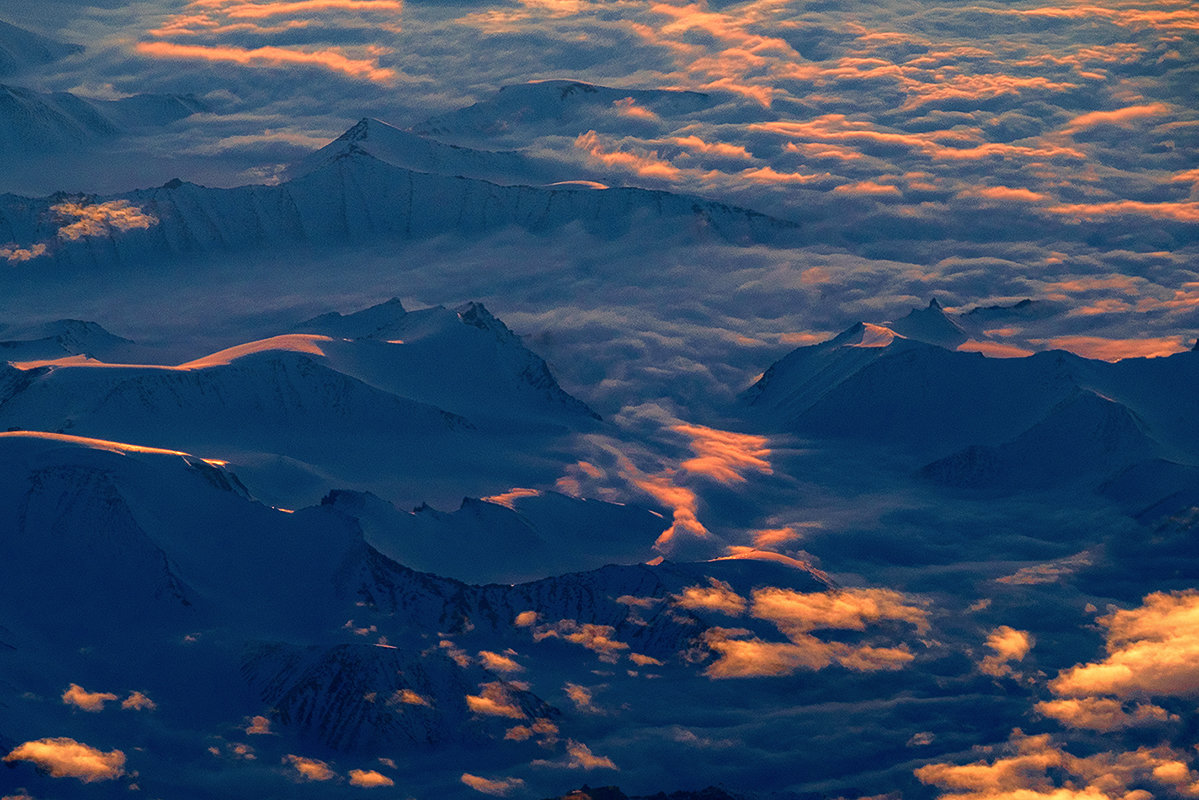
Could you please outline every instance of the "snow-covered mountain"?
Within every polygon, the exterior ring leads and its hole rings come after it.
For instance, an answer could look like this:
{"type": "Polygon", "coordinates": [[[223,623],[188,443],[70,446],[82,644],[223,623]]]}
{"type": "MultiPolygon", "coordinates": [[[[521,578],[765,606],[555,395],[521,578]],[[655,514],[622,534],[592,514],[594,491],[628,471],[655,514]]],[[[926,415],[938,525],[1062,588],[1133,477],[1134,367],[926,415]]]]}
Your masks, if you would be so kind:
{"type": "Polygon", "coordinates": [[[33,332],[58,334],[0,344],[0,352],[17,364],[0,369],[0,428],[62,432],[232,458],[261,496],[288,506],[314,502],[331,489],[355,487],[414,502],[497,492],[532,481],[554,480],[562,460],[570,458],[564,442],[573,432],[594,429],[599,419],[587,406],[560,388],[543,360],[523,346],[519,338],[480,304],[468,303],[456,312],[439,307],[409,313],[395,300],[349,316],[332,312],[299,325],[299,329],[332,333],[292,333],[236,346],[180,365],[110,363],[89,357],[96,352],[120,353],[133,345],[88,323],[61,323],[33,332]]]}
{"type": "Polygon", "coordinates": [[[0,240],[19,248],[46,247],[46,256],[62,267],[91,270],[189,256],[301,245],[325,247],[388,240],[420,238],[449,233],[468,237],[513,226],[540,233],[574,223],[599,236],[615,237],[635,229],[639,235],[690,236],[746,243],[794,237],[799,226],[747,210],[683,195],[632,188],[596,190],[574,186],[541,187],[501,186],[477,179],[429,174],[396,167],[363,152],[351,152],[301,177],[278,185],[214,189],[174,180],[161,187],[109,197],[52,197],[34,200],[7,195],[0,196],[0,240]],[[58,235],[88,209],[99,207],[100,223],[76,235],[58,235]]]}
{"type": "Polygon", "coordinates": [[[677,119],[711,106],[715,101],[707,94],[690,91],[621,89],[568,80],[547,80],[501,87],[493,96],[465,108],[433,117],[413,128],[415,133],[448,142],[463,143],[503,142],[512,144],[529,141],[539,136],[553,135],[574,137],[590,130],[628,130],[630,126],[647,125],[646,118],[659,115],[677,119]],[[645,112],[636,119],[626,112],[630,106],[645,112]]]}
{"type": "Polygon", "coordinates": [[[81,45],[61,42],[0,20],[0,76],[26,71],[53,62],[84,50],[81,45]]]}
{"type": "Polygon", "coordinates": [[[354,517],[362,525],[367,541],[386,556],[413,568],[473,583],[514,583],[599,567],[611,563],[641,563],[657,557],[652,546],[669,524],[661,515],[635,506],[620,505],[548,492],[517,490],[508,497],[485,499],[466,498],[454,512],[441,512],[425,504],[408,513],[369,494],[339,491],[326,496],[324,504],[354,517]]]}
{"type": "Polygon", "coordinates": [[[22,327],[0,326],[0,360],[12,362],[17,361],[51,360],[67,356],[82,355],[96,360],[114,362],[119,361],[133,349],[135,343],[130,340],[110,333],[97,323],[78,320],[60,320],[34,326],[22,327]]]}
{"type": "Polygon", "coordinates": [[[357,153],[364,153],[394,166],[414,171],[450,176],[463,176],[501,184],[537,185],[580,176],[564,174],[561,167],[514,150],[504,151],[488,151],[444,143],[425,136],[396,128],[376,119],[364,118],[336,139],[288,168],[281,176],[286,180],[303,176],[345,156],[357,153]]]}
{"type": "MultiPolygon", "coordinates": [[[[1046,435],[1075,450],[1079,464],[1086,461],[1091,434],[1082,428],[1094,424],[1096,433],[1112,425],[1121,430],[1142,430],[1160,445],[1130,446],[1139,453],[1160,452],[1183,459],[1199,457],[1199,436],[1185,421],[1199,411],[1199,399],[1180,389],[1199,380],[1199,361],[1192,352],[1156,359],[1134,358],[1111,362],[1087,359],[1062,351],[1045,351],[1019,358],[994,358],[950,348],[961,346],[966,332],[935,303],[888,326],[859,323],[829,341],[796,349],[770,367],[741,397],[743,412],[763,425],[808,436],[867,440],[932,461],[971,445],[994,446],[1013,441],[1009,453],[1036,445],[1017,445],[1013,442],[1023,434],[1044,441],[1046,435]],[[1074,413],[1086,407],[1085,422],[1074,413]],[[1107,419],[1110,410],[1119,419],[1107,419]]],[[[990,462],[999,451],[973,450],[974,457],[990,462]]]]}
{"type": "Polygon", "coordinates": [[[142,94],[119,99],[106,100],[86,98],[67,92],[44,93],[18,86],[0,85],[0,165],[17,164],[15,159],[55,153],[150,128],[160,127],[195,113],[207,110],[207,105],[193,96],[142,94]]]}

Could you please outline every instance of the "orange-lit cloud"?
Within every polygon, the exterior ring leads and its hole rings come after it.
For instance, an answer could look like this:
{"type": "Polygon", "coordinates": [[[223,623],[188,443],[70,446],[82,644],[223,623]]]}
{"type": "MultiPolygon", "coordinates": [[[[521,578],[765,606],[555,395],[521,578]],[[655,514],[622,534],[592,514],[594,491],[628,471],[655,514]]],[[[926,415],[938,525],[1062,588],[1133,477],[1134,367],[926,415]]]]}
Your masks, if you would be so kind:
{"type": "Polygon", "coordinates": [[[1039,203],[1048,199],[1046,195],[1019,187],[994,186],[965,189],[958,193],[958,197],[975,198],[994,201],[1007,202],[1039,203]]]}
{"type": "Polygon", "coordinates": [[[873,181],[862,181],[853,183],[835,186],[833,191],[839,193],[875,196],[893,196],[898,197],[903,194],[897,186],[890,184],[884,184],[873,181]]]}
{"type": "Polygon", "coordinates": [[[91,236],[103,236],[138,229],[146,229],[159,223],[158,219],[127,200],[113,200],[95,204],[84,201],[67,201],[50,206],[50,210],[65,221],[72,220],[61,226],[57,233],[58,238],[68,242],[91,236]]]}
{"type": "Polygon", "coordinates": [[[622,169],[644,177],[674,180],[680,176],[681,170],[668,160],[660,156],[656,150],[645,150],[634,152],[616,149],[609,143],[601,142],[599,134],[593,129],[575,138],[574,146],[606,166],[622,169]]]}
{"type": "Polygon", "coordinates": [[[685,588],[680,594],[673,597],[672,601],[677,605],[686,609],[719,612],[734,616],[743,614],[748,605],[747,600],[734,592],[729,584],[714,578],[709,578],[709,586],[698,585],[685,588]]]}
{"type": "Polygon", "coordinates": [[[1110,695],[1125,698],[1149,695],[1199,697],[1199,591],[1189,590],[1184,592],[1150,594],[1138,608],[1116,611],[1097,620],[1107,631],[1107,657],[1101,661],[1078,665],[1061,673],[1049,685],[1054,694],[1066,696],[1110,695]]]}
{"type": "Polygon", "coordinates": [[[283,764],[291,766],[295,771],[296,775],[306,781],[322,782],[334,779],[336,775],[326,762],[319,760],[291,754],[287,754],[282,760],[283,764]]]}
{"type": "Polygon", "coordinates": [[[970,339],[959,345],[956,349],[963,352],[977,352],[992,358],[1020,358],[1032,355],[1034,351],[1009,344],[991,341],[970,339]]]}
{"type": "Polygon", "coordinates": [[[1060,204],[1045,207],[1045,211],[1055,214],[1080,220],[1093,220],[1132,215],[1186,223],[1199,223],[1199,202],[1192,201],[1178,202],[1150,202],[1129,200],[1109,201],[1111,202],[1060,204]]]}
{"type": "Polygon", "coordinates": [[[568,682],[564,686],[564,690],[568,697],[578,710],[593,713],[598,711],[597,707],[593,704],[593,693],[588,689],[580,685],[568,682]]]}
{"type": "Polygon", "coordinates": [[[479,654],[480,660],[483,666],[487,669],[496,672],[511,673],[523,671],[524,667],[519,664],[510,656],[490,651],[483,650],[479,654]]]}
{"type": "Polygon", "coordinates": [[[221,5],[221,11],[230,17],[237,18],[261,18],[275,16],[299,14],[304,15],[314,12],[325,11],[389,12],[398,13],[403,9],[402,3],[397,0],[293,0],[288,2],[239,2],[221,5]]]}
{"type": "Polygon", "coordinates": [[[928,630],[927,611],[908,602],[903,594],[887,589],[860,588],[811,593],[768,587],[753,591],[752,616],[772,622],[789,636],[825,629],[864,630],[868,624],[884,621],[902,621],[910,624],[920,632],[928,630]]]}
{"type": "Polygon", "coordinates": [[[7,763],[27,761],[56,778],[75,778],[85,783],[116,779],[124,775],[125,755],[120,749],[105,752],[67,737],[57,737],[29,741],[17,746],[2,759],[7,763]]]}
{"type": "Polygon", "coordinates": [[[515,790],[524,786],[524,780],[516,778],[488,779],[468,773],[463,773],[459,779],[462,783],[481,793],[502,797],[509,795],[515,790]]]}
{"type": "Polygon", "coordinates": [[[1151,787],[1169,796],[1193,796],[1199,792],[1199,775],[1188,765],[1186,754],[1168,747],[1144,748],[1129,752],[1101,752],[1081,758],[1068,753],[1048,735],[1025,736],[1018,730],[1013,732],[1005,754],[990,762],[981,761],[962,765],[943,763],[930,764],[915,770],[917,779],[942,789],[941,800],[1146,800],[1154,796],[1144,788],[1151,787]]]}
{"type": "Polygon", "coordinates": [[[568,760],[566,766],[573,768],[580,768],[585,770],[604,769],[618,770],[611,758],[594,755],[588,746],[576,741],[570,740],[567,744],[567,752],[568,760]]]}
{"type": "Polygon", "coordinates": [[[350,785],[363,788],[373,788],[394,786],[395,782],[390,778],[377,771],[371,770],[353,769],[349,771],[349,781],[350,785]]]}
{"type": "Polygon", "coordinates": [[[754,158],[744,146],[731,144],[723,142],[709,142],[695,135],[672,137],[670,142],[688,150],[716,156],[750,160],[754,158]]]}
{"type": "Polygon", "coordinates": [[[28,247],[20,247],[15,244],[12,243],[0,246],[0,257],[10,263],[18,263],[32,260],[46,255],[47,251],[47,246],[42,243],[37,243],[33,244],[28,247]]]}
{"type": "Polygon", "coordinates": [[[507,730],[504,736],[505,740],[518,741],[526,741],[536,736],[541,736],[543,743],[551,744],[556,741],[556,737],[559,731],[558,726],[548,719],[538,718],[530,725],[518,725],[507,730]]]}
{"type": "Polygon", "coordinates": [[[746,482],[744,473],[753,471],[765,474],[773,474],[769,459],[771,452],[767,445],[769,440],[763,436],[736,433],[694,424],[679,423],[669,429],[690,438],[690,447],[696,453],[696,457],[685,461],[680,465],[686,471],[703,475],[726,484],[737,484],[746,482]]]}
{"type": "Polygon", "coordinates": [[[273,67],[304,66],[318,66],[356,78],[362,78],[379,83],[390,83],[397,75],[395,70],[379,66],[377,59],[363,59],[351,58],[336,50],[317,50],[313,51],[295,50],[274,46],[251,48],[180,44],[163,41],[138,42],[135,48],[139,53],[156,58],[234,63],[248,66],[259,65],[273,67]]]}
{"type": "Polygon", "coordinates": [[[1065,132],[1074,132],[1081,129],[1103,125],[1120,125],[1145,118],[1165,115],[1171,113],[1171,107],[1164,103],[1158,102],[1149,104],[1136,105],[1109,111],[1096,111],[1083,114],[1072,119],[1065,128],[1065,132]]]}
{"type": "Polygon", "coordinates": [[[93,713],[102,711],[106,702],[117,701],[117,695],[109,693],[90,693],[73,682],[61,697],[63,704],[72,705],[82,710],[93,713]]]}
{"type": "Polygon", "coordinates": [[[660,117],[652,110],[638,105],[632,96],[613,101],[613,107],[622,115],[630,118],[656,122],[660,121],[660,117]]]}
{"type": "Polygon", "coordinates": [[[488,716],[497,716],[518,719],[524,718],[526,715],[516,703],[503,683],[497,682],[488,682],[480,685],[480,693],[476,695],[467,695],[466,700],[469,710],[477,714],[488,716]]]}
{"type": "Polygon", "coordinates": [[[1022,661],[1034,645],[1035,641],[1028,631],[1019,630],[1006,626],[999,626],[987,638],[985,645],[994,652],[984,658],[979,664],[979,670],[985,674],[995,677],[1000,677],[1014,674],[1011,663],[1022,661]]]}
{"type": "Polygon", "coordinates": [[[245,733],[249,735],[268,735],[272,734],[270,727],[270,720],[266,717],[261,715],[252,717],[249,724],[245,729],[245,733]]]}
{"type": "Polygon", "coordinates": [[[612,626],[589,623],[580,623],[574,620],[565,619],[554,623],[538,625],[533,628],[533,641],[541,641],[548,638],[558,638],[584,647],[598,654],[601,660],[613,663],[619,658],[619,652],[628,649],[629,645],[614,639],[615,630],[612,626]]]}
{"type": "Polygon", "coordinates": [[[122,710],[156,710],[157,704],[142,692],[134,691],[121,703],[122,710]]]}
{"type": "Polygon", "coordinates": [[[1181,336],[1138,339],[1113,339],[1076,335],[1055,337],[1047,339],[1030,339],[1032,344],[1053,349],[1063,349],[1088,358],[1111,361],[1137,357],[1161,357],[1188,350],[1186,342],[1181,336]]]}
{"type": "Polygon", "coordinates": [[[835,663],[855,671],[874,671],[899,669],[915,658],[905,646],[895,647],[856,646],[838,642],[826,642],[809,635],[794,635],[789,642],[769,642],[756,637],[742,639],[743,631],[714,628],[705,633],[705,645],[719,656],[705,671],[706,676],[717,679],[785,676],[801,670],[821,670],[835,663]]]}
{"type": "Polygon", "coordinates": [[[1039,714],[1056,720],[1067,727],[1107,733],[1122,729],[1162,724],[1179,719],[1157,705],[1141,703],[1133,704],[1131,710],[1116,698],[1084,697],[1052,700],[1037,703],[1034,708],[1039,714]]]}
{"type": "Polygon", "coordinates": [[[398,704],[429,707],[431,704],[425,697],[410,689],[402,689],[394,692],[389,702],[393,704],[398,704]]]}

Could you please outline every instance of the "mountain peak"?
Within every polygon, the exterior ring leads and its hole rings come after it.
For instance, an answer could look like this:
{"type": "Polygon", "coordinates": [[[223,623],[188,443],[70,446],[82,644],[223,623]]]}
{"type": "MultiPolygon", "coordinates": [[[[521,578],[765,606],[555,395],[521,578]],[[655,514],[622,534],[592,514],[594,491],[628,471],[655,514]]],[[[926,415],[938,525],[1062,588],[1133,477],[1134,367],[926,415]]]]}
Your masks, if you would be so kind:
{"type": "Polygon", "coordinates": [[[930,301],[926,310],[932,310],[943,311],[942,307],[934,296],[930,300],[930,301]]]}

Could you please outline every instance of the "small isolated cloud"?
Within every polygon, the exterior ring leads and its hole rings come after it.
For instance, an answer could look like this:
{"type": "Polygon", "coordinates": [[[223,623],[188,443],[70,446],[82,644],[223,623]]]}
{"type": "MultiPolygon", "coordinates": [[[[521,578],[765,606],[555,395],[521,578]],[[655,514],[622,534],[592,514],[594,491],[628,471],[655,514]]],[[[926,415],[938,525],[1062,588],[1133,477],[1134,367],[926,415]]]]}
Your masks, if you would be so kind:
{"type": "Polygon", "coordinates": [[[497,653],[490,651],[480,651],[479,655],[482,665],[487,669],[494,672],[513,673],[523,671],[525,668],[508,655],[497,653]]]}
{"type": "Polygon", "coordinates": [[[123,775],[126,758],[121,750],[105,752],[67,737],[56,737],[24,742],[3,758],[6,763],[27,761],[56,778],[71,777],[86,783],[117,779],[123,775]]]}
{"type": "Polygon", "coordinates": [[[516,778],[489,779],[464,772],[459,779],[462,783],[481,793],[502,797],[507,796],[515,790],[524,786],[524,780],[516,778]]]}
{"type": "Polygon", "coordinates": [[[1058,699],[1037,703],[1033,708],[1041,715],[1054,719],[1067,727],[1090,730],[1106,733],[1127,728],[1157,725],[1177,720],[1177,716],[1156,705],[1139,703],[1128,706],[1117,699],[1096,697],[1058,699]]]}
{"type": "Polygon", "coordinates": [[[125,199],[90,204],[86,200],[64,202],[51,206],[50,211],[58,215],[64,223],[57,232],[58,239],[72,241],[92,236],[104,236],[137,229],[147,229],[159,223],[159,219],[125,199]]]}
{"type": "Polygon", "coordinates": [[[156,703],[143,693],[138,691],[133,691],[121,704],[121,708],[125,710],[146,710],[151,711],[157,708],[156,703]]]}
{"type": "Polygon", "coordinates": [[[291,754],[287,754],[282,760],[282,763],[293,768],[298,778],[307,781],[321,782],[331,780],[337,776],[329,765],[321,760],[308,758],[291,754]]]}
{"type": "Polygon", "coordinates": [[[253,716],[249,724],[245,729],[245,733],[252,735],[266,735],[272,733],[270,720],[264,716],[253,716]]]}
{"type": "Polygon", "coordinates": [[[580,685],[569,682],[565,684],[564,689],[568,697],[580,711],[593,712],[599,711],[592,701],[593,697],[591,690],[580,685]]]}
{"type": "Polygon", "coordinates": [[[572,740],[567,743],[568,766],[572,768],[581,768],[586,770],[601,769],[618,769],[610,758],[594,755],[587,745],[572,740]]]}
{"type": "Polygon", "coordinates": [[[537,612],[530,610],[521,612],[515,617],[513,624],[517,627],[530,627],[536,624],[537,616],[537,612]]]}
{"type": "Polygon", "coordinates": [[[1062,672],[1049,685],[1054,694],[1070,697],[1109,695],[1124,698],[1147,696],[1199,696],[1199,591],[1189,590],[1183,592],[1151,594],[1144,598],[1142,605],[1133,609],[1116,611],[1098,619],[1099,624],[1107,629],[1106,658],[1100,661],[1078,665],[1062,672]]]}
{"type": "Polygon", "coordinates": [[[47,245],[40,243],[36,243],[26,247],[20,247],[12,243],[0,246],[0,259],[3,259],[10,263],[19,263],[32,260],[44,256],[47,252],[47,245]]]}
{"type": "Polygon", "coordinates": [[[1065,128],[1065,132],[1072,133],[1082,129],[1103,125],[1126,125],[1137,120],[1167,115],[1171,112],[1171,107],[1164,103],[1157,102],[1149,104],[1136,105],[1108,111],[1097,111],[1085,113],[1072,119],[1065,128]]]}
{"type": "Polygon", "coordinates": [[[1013,675],[1012,662],[1021,662],[1035,644],[1034,638],[1026,631],[1019,630],[1006,626],[999,626],[988,636],[985,645],[994,652],[984,658],[979,664],[980,672],[995,677],[1013,675]]]}
{"type": "Polygon", "coordinates": [[[396,785],[394,780],[374,770],[353,769],[349,771],[349,781],[350,785],[363,788],[374,788],[392,786],[396,785]]]}
{"type": "Polygon", "coordinates": [[[507,730],[504,736],[505,740],[518,741],[525,741],[536,736],[541,736],[543,744],[556,742],[559,730],[558,726],[548,719],[538,718],[530,725],[517,725],[507,730]]]}
{"type": "Polygon", "coordinates": [[[67,705],[71,705],[90,713],[98,713],[104,709],[105,703],[118,700],[117,695],[111,693],[99,692],[93,693],[87,691],[78,685],[72,683],[62,696],[62,702],[67,705]]]}
{"type": "Polygon", "coordinates": [[[714,578],[709,578],[709,585],[688,587],[671,599],[675,604],[686,609],[719,612],[734,616],[741,615],[747,609],[748,601],[736,593],[729,584],[714,578]]]}
{"type": "Polygon", "coordinates": [[[480,693],[476,695],[466,695],[466,702],[469,709],[474,713],[487,716],[497,716],[520,719],[526,716],[523,711],[516,703],[505,685],[500,682],[488,682],[480,685],[480,693]]]}
{"type": "Polygon", "coordinates": [[[432,705],[427,698],[410,689],[404,689],[394,692],[389,702],[393,705],[399,704],[428,707],[432,705]]]}

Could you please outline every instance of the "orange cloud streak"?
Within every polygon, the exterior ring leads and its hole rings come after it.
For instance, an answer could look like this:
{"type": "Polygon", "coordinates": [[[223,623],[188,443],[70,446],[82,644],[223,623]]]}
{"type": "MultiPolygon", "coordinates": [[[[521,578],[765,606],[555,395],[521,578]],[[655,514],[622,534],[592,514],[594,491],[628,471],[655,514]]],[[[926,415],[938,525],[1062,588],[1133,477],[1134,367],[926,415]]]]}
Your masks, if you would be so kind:
{"type": "Polygon", "coordinates": [[[248,66],[259,64],[274,67],[294,65],[317,66],[358,78],[364,78],[379,83],[388,83],[396,77],[395,70],[380,67],[375,60],[352,59],[334,50],[301,51],[272,46],[267,46],[251,49],[228,46],[187,45],[161,42],[140,42],[134,47],[140,53],[157,58],[230,62],[248,66]]]}

